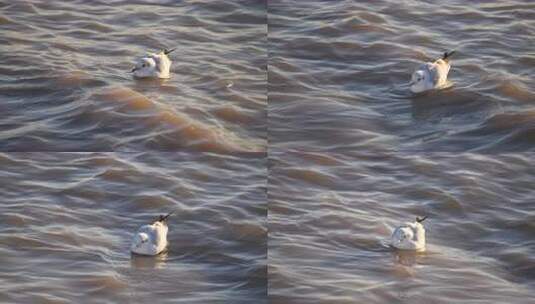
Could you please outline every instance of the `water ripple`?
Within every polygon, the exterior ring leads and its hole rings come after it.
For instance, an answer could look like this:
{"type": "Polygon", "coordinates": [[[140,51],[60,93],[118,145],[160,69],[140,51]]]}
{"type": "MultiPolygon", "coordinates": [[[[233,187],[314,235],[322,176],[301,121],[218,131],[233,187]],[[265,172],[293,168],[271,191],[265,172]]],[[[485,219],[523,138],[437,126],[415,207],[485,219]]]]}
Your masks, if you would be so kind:
{"type": "Polygon", "coordinates": [[[2,283],[1,302],[23,303],[48,302],[69,303],[86,296],[89,302],[151,302],[156,294],[163,303],[174,302],[178,299],[192,303],[220,303],[222,297],[233,303],[264,303],[267,290],[266,272],[267,248],[265,169],[265,154],[221,155],[182,153],[16,153],[0,154],[3,202],[0,208],[0,279],[2,283]],[[170,221],[169,252],[156,258],[130,257],[129,242],[133,231],[159,214],[175,209],[174,219],[170,221]]]}
{"type": "Polygon", "coordinates": [[[3,6],[0,21],[3,27],[1,38],[5,55],[0,59],[2,110],[4,114],[0,120],[0,151],[34,151],[37,147],[44,151],[178,150],[213,151],[218,152],[265,151],[267,131],[266,108],[267,30],[265,1],[236,1],[217,4],[207,1],[159,2],[135,1],[114,1],[112,5],[105,1],[17,1],[3,6]],[[172,78],[168,81],[158,82],[134,81],[128,73],[136,57],[165,47],[178,47],[173,56],[172,78]],[[111,108],[102,104],[98,97],[108,94],[110,87],[123,89],[121,97],[111,108]],[[116,108],[129,108],[128,116],[118,115],[116,108]],[[148,115],[147,108],[153,108],[153,115],[148,115]],[[140,93],[148,100],[140,102],[140,93]],[[187,128],[201,131],[188,132],[187,128]]]}
{"type": "Polygon", "coordinates": [[[487,127],[497,115],[518,115],[532,111],[531,103],[535,94],[531,81],[533,69],[531,39],[535,30],[533,23],[529,22],[534,6],[527,1],[509,1],[506,5],[498,1],[484,1],[469,6],[461,1],[432,2],[408,1],[401,3],[390,1],[338,1],[325,5],[324,1],[288,1],[271,2],[269,7],[270,49],[269,68],[270,143],[277,152],[292,149],[310,151],[339,151],[359,149],[381,150],[440,151],[525,151],[533,149],[533,141],[524,123],[512,121],[510,127],[503,129],[487,127]],[[448,49],[457,49],[450,75],[452,86],[449,90],[414,97],[409,93],[407,84],[411,73],[420,62],[432,59],[448,49]],[[319,108],[323,110],[311,112],[309,108],[319,108]]]}

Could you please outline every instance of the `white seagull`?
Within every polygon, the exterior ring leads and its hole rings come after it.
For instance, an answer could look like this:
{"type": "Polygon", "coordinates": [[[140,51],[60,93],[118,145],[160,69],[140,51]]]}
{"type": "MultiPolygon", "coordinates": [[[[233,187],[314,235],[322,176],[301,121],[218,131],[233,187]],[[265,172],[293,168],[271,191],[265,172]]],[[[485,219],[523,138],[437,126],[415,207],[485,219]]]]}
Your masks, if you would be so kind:
{"type": "Polygon", "coordinates": [[[148,255],[152,256],[157,255],[166,249],[168,244],[167,239],[168,227],[167,222],[167,218],[174,212],[171,212],[164,216],[160,215],[156,221],[151,224],[141,226],[133,237],[132,239],[131,250],[134,253],[142,255],[148,255]]]}
{"type": "Polygon", "coordinates": [[[169,50],[165,49],[159,53],[148,53],[143,57],[139,58],[135,66],[131,71],[136,78],[161,78],[163,79],[170,78],[170,69],[172,62],[167,55],[176,49],[169,50]]]}
{"type": "Polygon", "coordinates": [[[421,223],[428,217],[426,216],[422,218],[417,217],[415,222],[408,222],[396,228],[393,233],[391,237],[391,245],[397,249],[406,250],[421,251],[425,251],[426,242],[425,235],[425,228],[421,223]]]}
{"type": "Polygon", "coordinates": [[[428,62],[420,66],[412,75],[410,84],[410,90],[414,93],[418,93],[437,88],[443,87],[447,82],[447,78],[450,67],[449,58],[455,51],[445,52],[443,57],[433,62],[428,62]]]}

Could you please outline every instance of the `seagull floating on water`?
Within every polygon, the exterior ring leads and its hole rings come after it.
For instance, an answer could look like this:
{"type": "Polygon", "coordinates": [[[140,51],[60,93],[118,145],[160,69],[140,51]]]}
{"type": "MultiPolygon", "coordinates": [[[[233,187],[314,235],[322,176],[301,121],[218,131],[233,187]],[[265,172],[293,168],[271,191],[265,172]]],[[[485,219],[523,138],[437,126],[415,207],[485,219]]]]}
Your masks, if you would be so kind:
{"type": "Polygon", "coordinates": [[[162,252],[166,249],[168,244],[167,239],[168,228],[167,221],[168,217],[174,212],[171,212],[166,215],[160,215],[158,219],[151,224],[141,226],[137,232],[132,239],[131,250],[134,253],[144,255],[150,255],[152,256],[157,255],[162,252]]]}
{"type": "Polygon", "coordinates": [[[136,78],[161,78],[165,79],[170,77],[170,73],[169,73],[172,62],[167,55],[176,49],[169,50],[165,49],[159,53],[148,53],[143,57],[139,58],[135,66],[131,71],[136,78]]]}
{"type": "Polygon", "coordinates": [[[428,62],[420,66],[412,75],[410,84],[410,90],[414,93],[418,93],[442,87],[447,83],[447,76],[451,66],[449,62],[449,58],[455,51],[445,52],[443,57],[433,62],[428,62]]]}
{"type": "Polygon", "coordinates": [[[417,217],[415,222],[408,222],[396,228],[393,233],[391,239],[391,245],[397,249],[406,250],[421,251],[425,251],[426,242],[425,235],[425,228],[421,223],[428,217],[426,216],[422,218],[417,217]]]}

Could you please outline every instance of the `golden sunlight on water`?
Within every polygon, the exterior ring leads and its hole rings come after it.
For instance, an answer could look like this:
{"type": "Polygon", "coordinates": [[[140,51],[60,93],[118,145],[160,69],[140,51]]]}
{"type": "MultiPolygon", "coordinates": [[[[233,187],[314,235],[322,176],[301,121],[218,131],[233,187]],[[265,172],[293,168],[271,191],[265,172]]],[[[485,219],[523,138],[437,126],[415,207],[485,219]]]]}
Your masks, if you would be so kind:
{"type": "Polygon", "coordinates": [[[1,4],[2,45],[3,54],[0,59],[0,96],[2,96],[0,126],[0,151],[34,151],[37,145],[40,151],[88,151],[177,150],[243,152],[266,151],[267,134],[266,105],[267,35],[266,10],[263,1],[237,1],[218,4],[212,1],[148,2],[115,1],[111,4],[98,1],[14,1],[1,4]],[[177,49],[170,56],[173,62],[170,79],[162,81],[134,80],[130,73],[135,59],[148,51],[155,52],[165,47],[177,49]]]}

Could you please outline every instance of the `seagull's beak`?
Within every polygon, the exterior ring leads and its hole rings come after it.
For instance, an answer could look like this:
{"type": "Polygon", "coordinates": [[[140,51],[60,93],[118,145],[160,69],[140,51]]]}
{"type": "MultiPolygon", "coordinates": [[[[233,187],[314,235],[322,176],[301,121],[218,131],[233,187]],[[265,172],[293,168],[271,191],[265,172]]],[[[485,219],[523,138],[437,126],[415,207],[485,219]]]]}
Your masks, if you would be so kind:
{"type": "Polygon", "coordinates": [[[131,73],[135,72],[137,69],[135,66],[130,72],[131,73]]]}
{"type": "Polygon", "coordinates": [[[409,81],[409,86],[411,86],[415,84],[414,80],[413,82],[412,80],[410,83],[409,81]]]}

